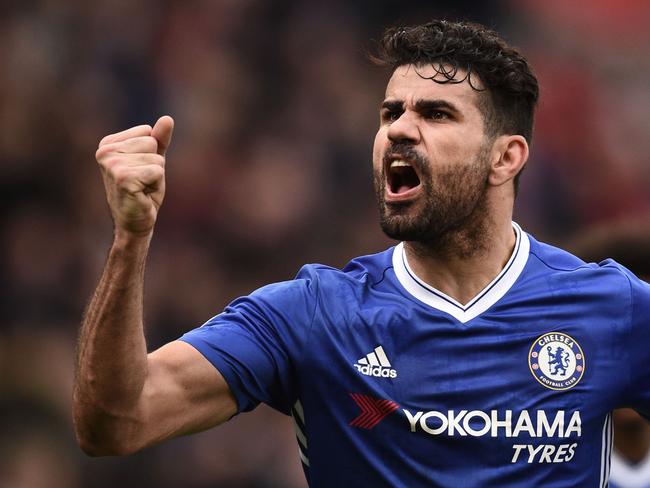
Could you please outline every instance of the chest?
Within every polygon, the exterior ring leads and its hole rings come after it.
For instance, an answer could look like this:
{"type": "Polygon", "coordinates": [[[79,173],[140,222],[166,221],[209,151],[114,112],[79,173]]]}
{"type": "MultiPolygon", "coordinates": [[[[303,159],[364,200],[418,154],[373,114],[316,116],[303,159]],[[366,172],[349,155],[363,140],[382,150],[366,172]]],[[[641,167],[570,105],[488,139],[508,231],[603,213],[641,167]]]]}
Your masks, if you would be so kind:
{"type": "Polygon", "coordinates": [[[360,312],[345,326],[323,326],[310,342],[320,350],[307,364],[309,397],[330,405],[328,424],[365,429],[383,428],[393,430],[409,450],[418,443],[424,450],[448,448],[465,450],[469,446],[481,447],[485,458],[498,457],[497,463],[504,462],[497,446],[507,447],[508,461],[513,455],[542,456],[545,446],[553,446],[544,455],[553,463],[571,459],[570,446],[587,436],[600,439],[607,414],[615,407],[619,391],[626,379],[624,347],[618,343],[620,326],[615,317],[606,318],[587,315],[581,309],[567,310],[529,307],[525,311],[510,307],[508,312],[487,314],[467,324],[461,324],[440,314],[409,310],[360,312]]]}
{"type": "Polygon", "coordinates": [[[368,389],[384,393],[399,401],[419,407],[430,406],[445,408],[461,403],[467,407],[487,409],[494,408],[552,405],[565,408],[602,402],[604,408],[614,407],[599,397],[612,398],[625,377],[626,350],[621,318],[596,316],[578,308],[568,310],[534,307],[524,310],[512,308],[500,313],[496,311],[464,324],[438,313],[409,309],[359,311],[345,324],[324,324],[309,342],[320,349],[307,364],[319,378],[331,377],[332,381],[350,389],[368,389]]]}

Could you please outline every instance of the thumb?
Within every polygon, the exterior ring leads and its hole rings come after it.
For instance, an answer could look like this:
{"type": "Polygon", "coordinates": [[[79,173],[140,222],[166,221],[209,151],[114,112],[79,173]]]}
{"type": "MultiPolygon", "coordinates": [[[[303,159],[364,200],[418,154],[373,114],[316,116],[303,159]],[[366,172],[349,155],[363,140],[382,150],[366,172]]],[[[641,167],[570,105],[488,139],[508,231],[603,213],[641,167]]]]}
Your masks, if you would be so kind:
{"type": "Polygon", "coordinates": [[[152,129],[151,136],[157,140],[158,144],[158,154],[165,155],[171,141],[174,125],[174,119],[168,115],[166,115],[159,118],[152,129]]]}

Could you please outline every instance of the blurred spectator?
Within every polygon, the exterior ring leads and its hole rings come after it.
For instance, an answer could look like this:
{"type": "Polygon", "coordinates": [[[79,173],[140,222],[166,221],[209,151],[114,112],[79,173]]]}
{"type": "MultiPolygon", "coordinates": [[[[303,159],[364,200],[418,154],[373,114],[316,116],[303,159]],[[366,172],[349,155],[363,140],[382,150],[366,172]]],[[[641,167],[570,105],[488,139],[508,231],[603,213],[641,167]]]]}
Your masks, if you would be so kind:
{"type": "MultiPolygon", "coordinates": [[[[639,221],[634,220],[609,226],[602,226],[580,235],[570,247],[578,256],[589,262],[600,262],[607,258],[611,258],[627,267],[638,276],[646,281],[650,281],[650,227],[647,218],[639,221]]],[[[650,425],[647,420],[631,409],[626,408],[613,411],[614,437],[614,448],[611,461],[610,488],[650,488],[650,425]]]]}

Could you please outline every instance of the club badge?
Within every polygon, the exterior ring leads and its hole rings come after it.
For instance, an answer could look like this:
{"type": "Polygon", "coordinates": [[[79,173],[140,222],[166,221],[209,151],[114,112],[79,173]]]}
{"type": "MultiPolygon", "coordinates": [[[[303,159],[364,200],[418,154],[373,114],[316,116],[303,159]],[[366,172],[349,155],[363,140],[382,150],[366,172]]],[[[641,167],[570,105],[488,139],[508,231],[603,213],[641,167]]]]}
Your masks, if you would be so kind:
{"type": "Polygon", "coordinates": [[[566,390],[575,386],[581,379],[585,369],[585,359],[584,354],[578,342],[568,335],[558,332],[549,332],[539,337],[531,346],[528,359],[530,370],[538,382],[549,389],[558,390],[566,390]]]}

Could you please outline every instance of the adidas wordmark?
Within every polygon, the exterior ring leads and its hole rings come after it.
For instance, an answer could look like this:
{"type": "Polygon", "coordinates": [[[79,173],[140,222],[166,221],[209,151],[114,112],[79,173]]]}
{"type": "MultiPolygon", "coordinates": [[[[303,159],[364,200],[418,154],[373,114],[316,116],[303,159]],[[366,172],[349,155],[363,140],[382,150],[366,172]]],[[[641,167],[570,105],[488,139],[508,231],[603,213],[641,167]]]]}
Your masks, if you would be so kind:
{"type": "Polygon", "coordinates": [[[354,366],[361,373],[368,376],[388,378],[397,378],[397,371],[391,368],[391,364],[388,359],[381,345],[380,345],[375,348],[373,352],[368,353],[365,357],[360,358],[354,366]]]}

